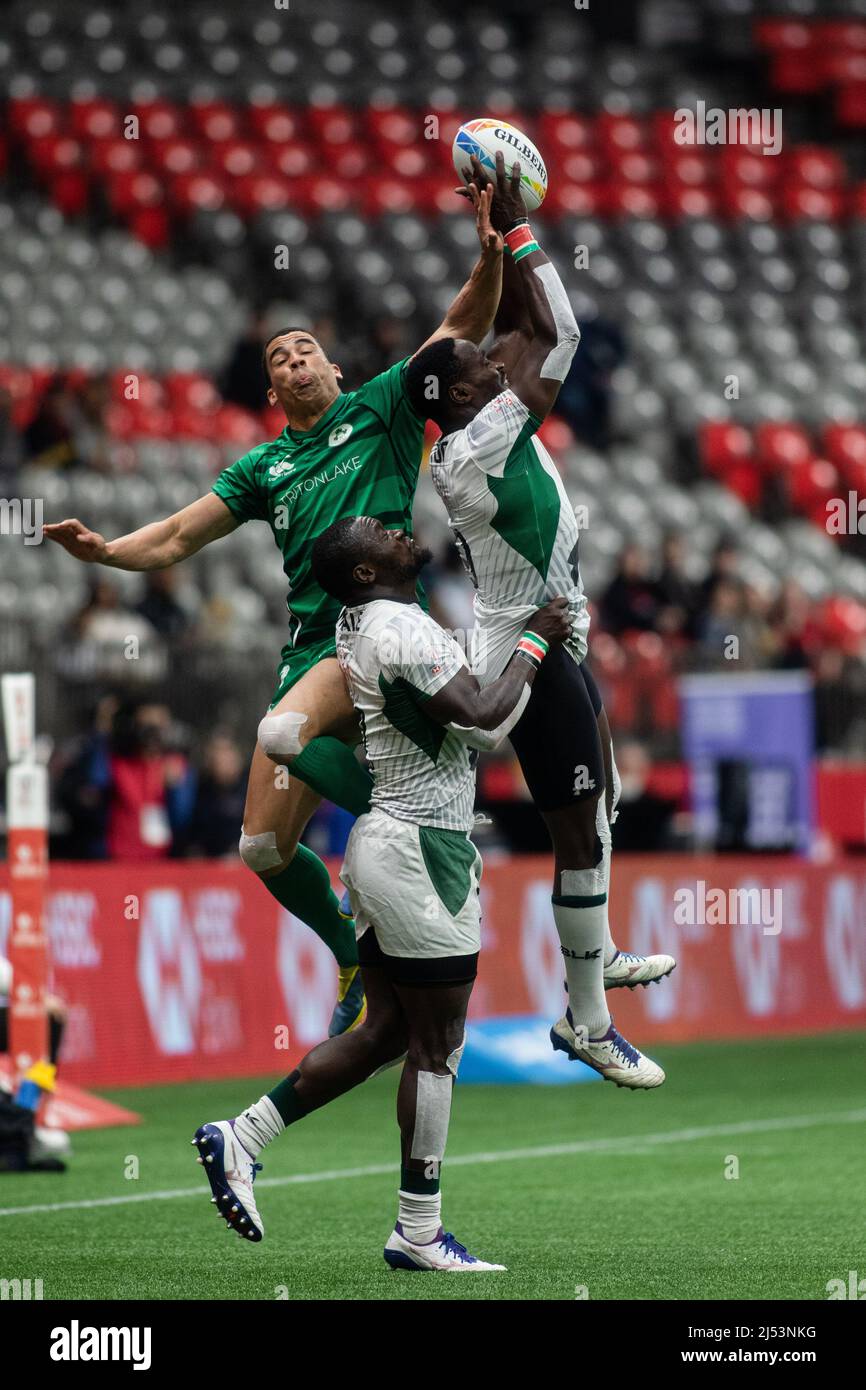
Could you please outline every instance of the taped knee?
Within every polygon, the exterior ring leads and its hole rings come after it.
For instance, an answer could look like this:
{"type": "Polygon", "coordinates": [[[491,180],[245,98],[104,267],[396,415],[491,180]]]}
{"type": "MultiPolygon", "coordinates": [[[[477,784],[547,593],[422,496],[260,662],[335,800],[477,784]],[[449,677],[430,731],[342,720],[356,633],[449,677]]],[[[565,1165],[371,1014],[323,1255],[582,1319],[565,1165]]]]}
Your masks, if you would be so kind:
{"type": "Polygon", "coordinates": [[[250,836],[243,832],[239,842],[239,851],[242,862],[255,873],[279,866],[284,861],[276,848],[276,832],[266,832],[256,835],[250,836]]]}
{"type": "Polygon", "coordinates": [[[257,733],[258,744],[264,753],[273,760],[288,759],[298,756],[302,750],[300,735],[302,727],[308,720],[308,715],[292,711],[287,711],[279,713],[266,715],[260,722],[257,733]]]}
{"type": "Polygon", "coordinates": [[[466,1037],[465,1032],[460,1045],[449,1054],[446,1060],[446,1065],[449,1071],[456,1080],[460,1063],[466,1043],[466,1037]]]}

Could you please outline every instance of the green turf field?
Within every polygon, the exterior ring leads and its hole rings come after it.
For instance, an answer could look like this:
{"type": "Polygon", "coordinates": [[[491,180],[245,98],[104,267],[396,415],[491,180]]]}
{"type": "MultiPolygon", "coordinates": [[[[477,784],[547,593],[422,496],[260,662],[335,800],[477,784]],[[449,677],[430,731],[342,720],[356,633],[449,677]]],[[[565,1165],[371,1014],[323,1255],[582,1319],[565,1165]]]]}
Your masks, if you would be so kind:
{"type": "Polygon", "coordinates": [[[839,1036],[658,1048],[669,1081],[656,1093],[631,1093],[600,1082],[578,1087],[458,1087],[443,1181],[445,1221],[474,1253],[507,1264],[509,1273],[458,1277],[390,1272],[380,1256],[395,1213],[397,1143],[393,1101],[397,1074],[385,1075],[295,1126],[267,1151],[256,1190],[266,1229],[264,1244],[244,1245],[217,1217],[188,1139],[198,1122],[230,1116],[265,1090],[265,1081],[225,1082],[110,1092],[111,1097],[143,1114],[142,1126],[79,1134],[67,1175],[0,1175],[0,1276],[43,1279],[45,1298],[346,1299],[575,1299],[584,1285],[590,1299],[825,1299],[827,1280],[866,1273],[866,1247],[862,1219],[866,1180],[866,1036],[839,1036]],[[124,1178],[131,1154],[139,1159],[138,1179],[124,1178]],[[73,1203],[60,1211],[27,1211],[28,1206],[73,1203]],[[725,1178],[731,1155],[739,1162],[739,1178],[725,1178]]]}

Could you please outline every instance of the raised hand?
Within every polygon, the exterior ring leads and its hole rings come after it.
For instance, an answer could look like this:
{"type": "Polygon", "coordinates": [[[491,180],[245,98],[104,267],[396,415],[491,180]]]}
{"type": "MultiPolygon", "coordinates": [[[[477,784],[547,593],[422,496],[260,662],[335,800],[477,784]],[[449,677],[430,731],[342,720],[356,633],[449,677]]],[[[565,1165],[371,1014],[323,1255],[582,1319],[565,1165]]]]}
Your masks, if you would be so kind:
{"type": "Polygon", "coordinates": [[[76,558],[86,563],[104,563],[107,557],[107,544],[103,536],[88,529],[77,519],[68,519],[59,523],[43,525],[43,535],[56,542],[76,558]]]}

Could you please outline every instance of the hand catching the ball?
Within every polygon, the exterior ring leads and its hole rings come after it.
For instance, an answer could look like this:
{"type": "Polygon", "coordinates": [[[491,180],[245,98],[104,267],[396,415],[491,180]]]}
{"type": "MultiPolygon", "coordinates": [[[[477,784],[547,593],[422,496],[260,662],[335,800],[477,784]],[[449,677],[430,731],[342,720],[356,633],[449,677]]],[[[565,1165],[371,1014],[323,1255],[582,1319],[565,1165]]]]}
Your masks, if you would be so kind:
{"type": "Polygon", "coordinates": [[[471,199],[476,209],[477,222],[481,192],[492,196],[492,202],[488,201],[490,227],[500,235],[527,218],[527,210],[521,189],[521,167],[518,161],[512,165],[510,178],[507,174],[504,157],[501,152],[496,152],[496,175],[495,184],[481,164],[476,155],[471,157],[471,168],[462,169],[467,186],[456,190],[460,195],[471,199]]]}
{"type": "MultiPolygon", "coordinates": [[[[478,167],[474,181],[468,177],[466,186],[455,191],[472,202],[476,219],[476,228],[481,248],[482,254],[501,254],[504,246],[503,238],[491,223],[491,208],[493,197],[493,186],[487,181],[478,159],[473,156],[473,165],[478,167]]],[[[467,170],[465,174],[470,175],[471,171],[467,170]]]]}

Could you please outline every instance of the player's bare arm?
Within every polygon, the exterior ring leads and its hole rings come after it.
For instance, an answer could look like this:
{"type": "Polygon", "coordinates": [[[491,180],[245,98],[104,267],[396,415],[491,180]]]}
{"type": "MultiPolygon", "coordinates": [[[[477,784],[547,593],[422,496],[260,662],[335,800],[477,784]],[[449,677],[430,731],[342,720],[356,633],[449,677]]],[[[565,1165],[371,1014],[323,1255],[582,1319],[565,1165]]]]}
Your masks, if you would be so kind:
{"type": "MultiPolygon", "coordinates": [[[[537,667],[519,645],[503,674],[496,680],[482,689],[477,679],[468,669],[463,669],[425,704],[425,712],[439,723],[483,730],[494,730],[501,726],[516,709],[526,687],[533,684],[537,667]]],[[[568,637],[571,624],[566,598],[557,597],[535,613],[527,626],[530,631],[549,647],[558,645],[568,637]]]]}
{"type": "MultiPolygon", "coordinates": [[[[490,360],[502,363],[514,393],[532,413],[544,419],[555,402],[580,338],[579,330],[565,290],[556,269],[535,242],[528,239],[528,216],[520,185],[521,165],[515,162],[508,176],[502,154],[497,152],[495,189],[491,207],[491,225],[505,237],[525,226],[527,234],[526,244],[504,256],[503,289],[494,325],[497,338],[488,355],[490,360]]],[[[492,191],[493,185],[476,159],[471,170],[476,184],[487,179],[485,191],[492,191]]]]}
{"type": "Polygon", "coordinates": [[[132,571],[145,571],[170,567],[194,554],[208,544],[234,531],[239,524],[225,503],[215,494],[209,493],[167,518],[147,525],[112,541],[106,541],[102,535],[89,529],[77,518],[43,526],[44,534],[81,561],[132,571]]]}
{"type": "Polygon", "coordinates": [[[469,278],[450,306],[441,325],[419,348],[418,352],[441,338],[455,338],[467,340],[477,344],[483,340],[492,327],[501,292],[503,267],[503,238],[491,223],[493,192],[492,186],[480,186],[475,182],[470,182],[465,190],[461,190],[473,204],[480,247],[480,255],[469,278]]]}

